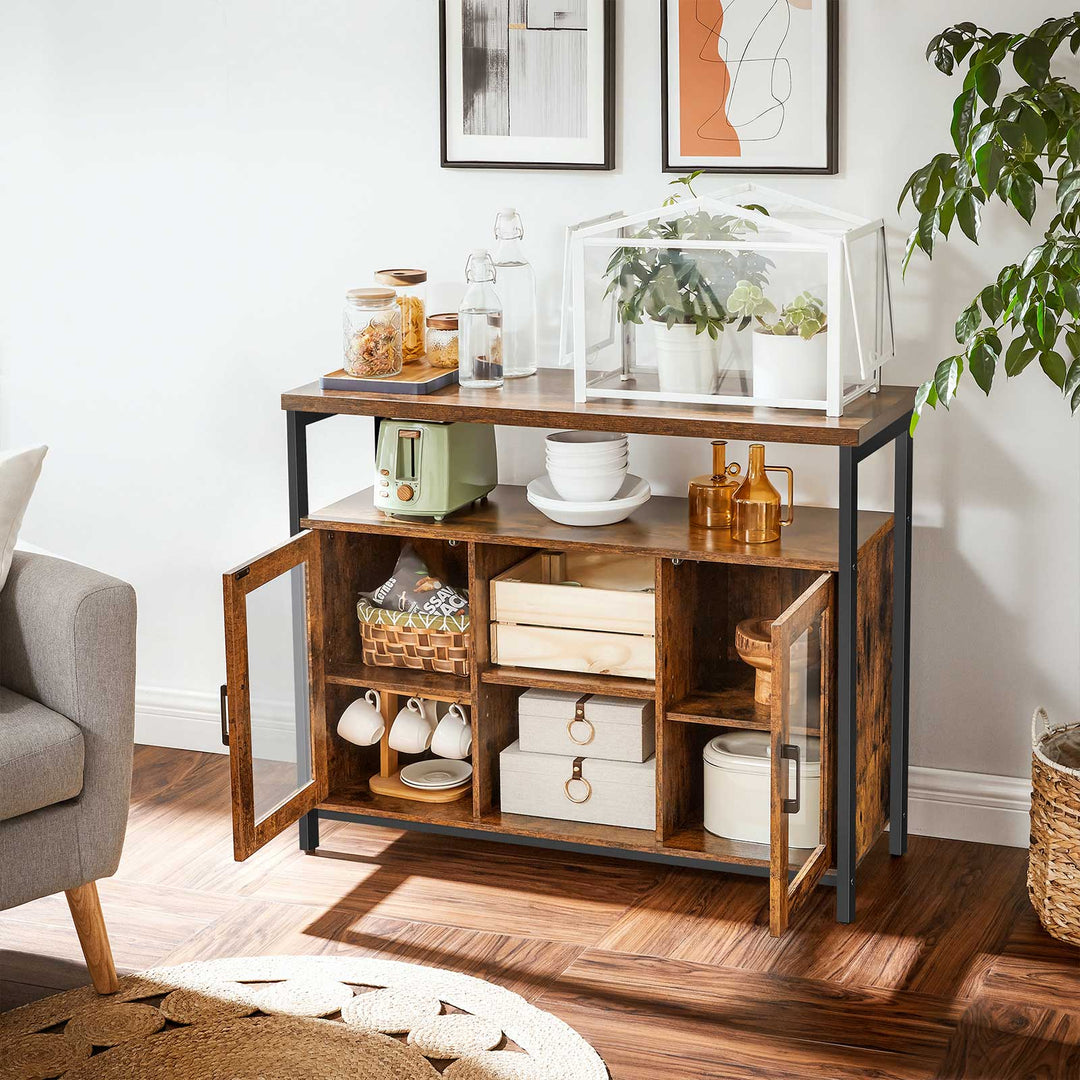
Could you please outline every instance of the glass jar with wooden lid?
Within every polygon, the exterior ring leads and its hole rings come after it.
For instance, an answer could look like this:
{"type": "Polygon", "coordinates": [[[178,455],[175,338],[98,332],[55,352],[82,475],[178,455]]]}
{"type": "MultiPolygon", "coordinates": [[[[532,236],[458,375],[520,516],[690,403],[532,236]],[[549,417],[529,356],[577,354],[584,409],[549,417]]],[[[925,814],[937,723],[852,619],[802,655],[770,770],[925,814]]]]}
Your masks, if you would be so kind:
{"type": "Polygon", "coordinates": [[[458,316],[456,312],[429,315],[426,320],[427,332],[427,359],[431,366],[443,369],[456,369],[458,365],[458,316]]]}
{"type": "Polygon", "coordinates": [[[394,288],[369,287],[350,290],[346,295],[343,320],[344,342],[344,369],[348,375],[370,378],[386,377],[398,374],[402,371],[402,340],[400,314],[394,288]]]}
{"type": "Polygon", "coordinates": [[[399,269],[382,269],[374,274],[377,284],[394,288],[397,296],[397,303],[400,310],[403,358],[406,363],[424,358],[425,352],[425,316],[427,271],[419,269],[399,269]]]}

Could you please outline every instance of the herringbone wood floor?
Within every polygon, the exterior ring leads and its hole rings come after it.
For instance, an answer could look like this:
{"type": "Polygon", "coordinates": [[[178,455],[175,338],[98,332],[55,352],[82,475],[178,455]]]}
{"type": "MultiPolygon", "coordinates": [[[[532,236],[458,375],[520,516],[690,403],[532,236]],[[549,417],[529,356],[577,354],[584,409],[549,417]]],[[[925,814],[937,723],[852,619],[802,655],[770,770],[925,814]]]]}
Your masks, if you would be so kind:
{"type": "MultiPolygon", "coordinates": [[[[744,1078],[1080,1078],[1080,952],[1052,940],[1039,927],[1024,892],[1025,851],[913,837],[909,857],[894,861],[880,845],[861,870],[857,923],[835,925],[832,892],[824,888],[783,940],[768,937],[766,888],[759,881],[324,822],[323,847],[315,858],[298,853],[294,828],[244,864],[232,862],[226,758],[178,751],[138,748],[128,840],[119,874],[99,887],[118,966],[127,972],[158,963],[244,954],[301,953],[377,954],[465,971],[509,987],[569,1022],[598,1048],[616,1080],[744,1078]]],[[[88,981],[62,895],[0,913],[0,1009],[88,981]]]]}

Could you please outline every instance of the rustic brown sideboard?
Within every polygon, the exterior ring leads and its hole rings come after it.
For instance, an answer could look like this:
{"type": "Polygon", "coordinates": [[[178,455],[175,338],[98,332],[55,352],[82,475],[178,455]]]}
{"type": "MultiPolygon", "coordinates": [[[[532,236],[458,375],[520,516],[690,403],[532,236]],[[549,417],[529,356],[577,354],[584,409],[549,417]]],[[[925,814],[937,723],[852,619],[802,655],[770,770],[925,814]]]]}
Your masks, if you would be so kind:
{"type": "Polygon", "coordinates": [[[232,762],[235,854],[242,860],[296,821],[303,850],[316,850],[320,818],[347,820],[758,875],[769,879],[771,928],[778,934],[819,881],[836,886],[838,920],[854,919],[857,865],[888,825],[893,855],[906,851],[912,443],[908,431],[914,388],[887,386],[854,402],[840,418],[802,411],[672,404],[574,403],[570,372],[545,370],[492,391],[446,389],[425,397],[323,391],[313,383],[281,395],[287,418],[291,540],[224,574],[227,686],[222,691],[222,723],[232,762]],[[836,446],[840,486],[839,509],[798,506],[795,522],[774,545],[742,545],[720,531],[689,526],[685,498],[655,497],[624,523],[600,528],[572,528],[549,521],[527,503],[524,488],[500,484],[484,504],[439,522],[385,517],[373,508],[370,488],[313,511],[307,506],[307,426],[333,415],[436,420],[836,446]],[[728,841],[705,830],[702,819],[701,748],[719,729],[746,728],[771,731],[775,748],[786,744],[784,710],[755,704],[751,669],[730,661],[725,643],[738,619],[764,610],[795,632],[816,617],[825,629],[823,669],[821,844],[796,858],[787,846],[787,783],[773,770],[771,844],[728,841]],[[515,737],[518,696],[532,686],[653,699],[656,717],[657,809],[655,832],[503,814],[499,805],[499,754],[515,737]],[[488,583],[533,551],[627,552],[655,560],[656,678],[651,680],[499,666],[490,658],[488,583]],[[472,798],[439,805],[372,794],[366,779],[387,766],[387,746],[359,747],[335,737],[334,726],[344,707],[369,686],[382,692],[385,712],[396,709],[399,696],[415,695],[470,705],[474,737],[472,798]],[[470,587],[472,663],[470,677],[364,665],[355,613],[355,596],[386,579],[406,538],[422,554],[435,574],[470,587]],[[257,805],[247,638],[247,599],[257,588],[291,573],[294,579],[294,648],[298,674],[296,772],[270,806],[257,805]],[[858,511],[858,463],[891,442],[895,448],[894,513],[858,511]]]}

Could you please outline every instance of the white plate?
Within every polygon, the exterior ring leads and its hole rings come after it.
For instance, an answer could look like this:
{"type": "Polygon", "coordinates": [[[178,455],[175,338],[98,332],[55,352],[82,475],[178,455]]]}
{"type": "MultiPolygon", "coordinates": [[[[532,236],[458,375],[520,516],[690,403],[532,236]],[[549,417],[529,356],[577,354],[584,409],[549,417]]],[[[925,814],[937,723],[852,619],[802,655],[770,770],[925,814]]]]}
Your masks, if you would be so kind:
{"type": "Polygon", "coordinates": [[[420,789],[439,790],[458,786],[468,781],[472,775],[472,765],[465,761],[439,759],[416,762],[405,766],[400,773],[401,781],[408,786],[420,789]]]}
{"type": "Polygon", "coordinates": [[[546,475],[538,477],[529,483],[527,490],[528,502],[546,516],[559,523],[574,526],[599,526],[613,524],[623,520],[648,501],[651,496],[651,489],[648,482],[637,476],[628,473],[622,486],[613,499],[605,502],[569,502],[560,498],[546,475]]]}

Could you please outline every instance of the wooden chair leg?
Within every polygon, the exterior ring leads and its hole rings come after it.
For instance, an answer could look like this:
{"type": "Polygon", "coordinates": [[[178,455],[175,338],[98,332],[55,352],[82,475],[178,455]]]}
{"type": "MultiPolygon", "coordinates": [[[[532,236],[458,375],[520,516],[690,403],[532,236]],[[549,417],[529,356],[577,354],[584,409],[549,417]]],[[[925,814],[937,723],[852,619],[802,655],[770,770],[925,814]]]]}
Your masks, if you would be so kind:
{"type": "Polygon", "coordinates": [[[83,885],[65,892],[68,904],[93,985],[99,994],[114,994],[119,988],[114,962],[95,882],[91,881],[83,885]]]}

